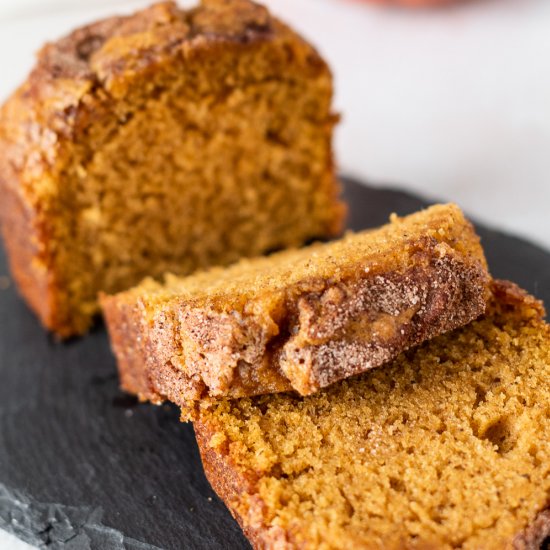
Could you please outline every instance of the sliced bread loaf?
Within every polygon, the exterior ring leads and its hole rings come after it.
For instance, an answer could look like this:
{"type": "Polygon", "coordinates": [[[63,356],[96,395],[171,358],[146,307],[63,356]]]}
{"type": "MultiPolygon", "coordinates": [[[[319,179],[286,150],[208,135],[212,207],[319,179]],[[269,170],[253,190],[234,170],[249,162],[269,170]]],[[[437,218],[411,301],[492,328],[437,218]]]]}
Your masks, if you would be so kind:
{"type": "Polygon", "coordinates": [[[457,206],[443,204],[404,218],[393,217],[391,223],[377,230],[348,235],[341,240],[243,261],[225,269],[217,268],[185,278],[168,277],[164,285],[150,280],[128,291],[101,299],[124,389],[156,402],[167,399],[191,410],[195,402],[226,396],[236,397],[293,390],[306,396],[336,381],[383,364],[407,348],[473,320],[484,312],[489,278],[479,239],[457,206]]]}
{"type": "Polygon", "coordinates": [[[0,221],[12,272],[21,292],[46,327],[63,337],[86,332],[99,308],[97,291],[118,292],[137,284],[146,276],[161,277],[167,270],[184,276],[199,268],[232,263],[240,258],[336,235],[341,231],[344,209],[340,201],[331,150],[332,129],[338,118],[331,112],[332,80],[329,68],[314,48],[260,5],[247,0],[205,0],[192,9],[182,9],[172,2],[162,2],[129,16],[110,18],[84,27],[41,49],[36,66],[27,80],[0,109],[0,221]]]}
{"type": "Polygon", "coordinates": [[[337,384],[311,397],[284,394],[222,401],[202,411],[194,425],[207,476],[256,548],[271,549],[426,549],[497,549],[538,550],[547,547],[550,527],[550,326],[543,321],[542,305],[510,283],[495,282],[487,314],[465,327],[434,339],[402,355],[390,365],[337,384]]]}

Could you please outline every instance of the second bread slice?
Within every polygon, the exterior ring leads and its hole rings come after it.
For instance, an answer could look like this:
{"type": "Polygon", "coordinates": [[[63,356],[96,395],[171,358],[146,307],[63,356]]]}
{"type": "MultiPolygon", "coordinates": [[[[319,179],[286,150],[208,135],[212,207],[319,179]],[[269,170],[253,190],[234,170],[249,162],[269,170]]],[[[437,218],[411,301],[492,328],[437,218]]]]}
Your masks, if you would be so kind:
{"type": "Polygon", "coordinates": [[[217,268],[185,278],[167,277],[164,285],[148,279],[130,291],[101,298],[124,389],[153,401],[170,400],[190,411],[195,401],[222,396],[238,397],[292,390],[305,396],[339,380],[384,364],[402,351],[442,333],[468,323],[484,312],[487,295],[488,275],[482,249],[473,228],[456,205],[440,205],[404,218],[393,217],[391,223],[377,230],[351,234],[338,241],[278,253],[267,257],[242,261],[226,269],[217,268]]]}
{"type": "Polygon", "coordinates": [[[542,305],[511,283],[496,280],[492,286],[492,297],[484,316],[464,328],[434,339],[398,357],[388,365],[305,398],[284,394],[237,400],[221,400],[209,409],[202,409],[194,426],[207,477],[245,531],[255,549],[464,550],[547,550],[550,534],[550,326],[544,322],[542,305]]]}

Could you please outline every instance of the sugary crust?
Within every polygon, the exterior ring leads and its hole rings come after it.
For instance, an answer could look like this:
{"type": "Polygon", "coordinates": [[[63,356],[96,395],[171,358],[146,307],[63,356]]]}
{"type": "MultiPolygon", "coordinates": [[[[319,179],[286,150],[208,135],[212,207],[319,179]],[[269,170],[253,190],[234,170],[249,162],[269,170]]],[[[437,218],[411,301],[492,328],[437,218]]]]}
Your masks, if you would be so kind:
{"type": "Polygon", "coordinates": [[[489,279],[479,242],[469,223],[463,220],[462,233],[453,246],[422,235],[406,243],[411,256],[398,262],[389,260],[377,267],[367,268],[368,258],[358,260],[353,272],[346,279],[306,279],[288,287],[274,299],[268,294],[249,303],[243,312],[219,310],[210,306],[194,306],[192,301],[168,307],[153,315],[144,297],[136,299],[127,293],[102,297],[102,305],[117,360],[123,388],[145,399],[156,401],[168,399],[194,415],[195,403],[223,397],[240,397],[294,390],[303,395],[311,394],[339,380],[382,365],[403,351],[437,335],[464,325],[484,313],[489,279]],[[125,317],[125,325],[120,322],[121,311],[125,317]]]}
{"type": "MultiPolygon", "coordinates": [[[[130,342],[140,342],[142,337],[140,324],[136,322],[137,316],[130,305],[120,305],[122,306],[112,310],[110,314],[110,336],[112,345],[117,347],[119,360],[124,364],[130,364],[135,360],[134,347],[127,344],[130,342]]],[[[144,401],[146,400],[155,403],[160,403],[161,399],[149,387],[149,380],[145,369],[129,368],[119,372],[120,385],[129,392],[137,396],[144,401]]]]}
{"type": "MultiPolygon", "coordinates": [[[[258,478],[254,471],[238,465],[232,460],[227,441],[213,449],[212,441],[219,435],[216,428],[199,415],[193,423],[205,473],[214,490],[224,502],[241,527],[255,549],[288,550],[307,547],[307,541],[297,542],[293,534],[278,527],[268,527],[263,519],[266,506],[259,495],[257,488],[258,478]]],[[[492,308],[515,313],[522,320],[534,319],[540,324],[545,314],[543,304],[509,281],[493,280],[491,284],[491,292],[494,297],[492,308]]],[[[516,550],[545,550],[550,534],[550,508],[538,511],[534,521],[502,547],[516,550]]],[[[404,541],[383,546],[395,550],[403,550],[411,547],[404,541]]],[[[415,548],[431,548],[430,545],[415,544],[415,548]]],[[[360,548],[371,548],[363,543],[360,548]]],[[[372,548],[379,548],[375,543],[372,548]]]]}
{"type": "Polygon", "coordinates": [[[299,333],[284,345],[280,359],[281,369],[289,379],[293,387],[303,395],[310,394],[339,380],[384,364],[405,350],[437,335],[461,326],[484,313],[488,276],[481,262],[470,261],[439,245],[431,246],[427,244],[414,267],[402,273],[394,272],[362,278],[348,285],[330,286],[320,294],[301,298],[298,304],[299,333]],[[354,333],[352,339],[338,337],[342,331],[354,333]],[[377,313],[364,319],[362,313],[372,311],[377,313]]]}
{"type": "MultiPolygon", "coordinates": [[[[235,48],[236,52],[259,43],[285,37],[294,45],[308,75],[330,74],[327,65],[311,46],[270,15],[265,8],[247,0],[204,0],[198,8],[182,10],[173,2],[161,2],[130,16],[110,18],[78,29],[61,40],[44,46],[39,53],[36,65],[26,81],[0,109],[0,217],[2,232],[14,277],[21,293],[46,327],[63,337],[86,332],[91,319],[76,321],[72,318],[61,268],[57,265],[51,215],[58,209],[55,186],[59,175],[70,161],[73,147],[86,142],[89,127],[116,116],[118,102],[124,102],[127,95],[136,88],[133,84],[176,56],[183,55],[188,59],[215,55],[220,48],[235,48]]],[[[333,177],[333,211],[325,235],[336,235],[341,231],[345,210],[338,198],[339,186],[333,177]]],[[[335,174],[331,157],[326,172],[335,174]]]]}

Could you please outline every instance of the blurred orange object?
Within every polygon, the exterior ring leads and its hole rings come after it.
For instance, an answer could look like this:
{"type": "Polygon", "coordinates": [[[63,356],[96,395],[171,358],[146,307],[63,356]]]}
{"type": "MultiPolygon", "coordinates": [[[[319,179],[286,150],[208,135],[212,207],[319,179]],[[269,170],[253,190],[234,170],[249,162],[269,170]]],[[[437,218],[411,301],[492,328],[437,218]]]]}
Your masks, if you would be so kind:
{"type": "Polygon", "coordinates": [[[374,4],[393,6],[416,7],[430,7],[444,5],[448,5],[456,2],[458,0],[363,0],[363,1],[374,4]]]}

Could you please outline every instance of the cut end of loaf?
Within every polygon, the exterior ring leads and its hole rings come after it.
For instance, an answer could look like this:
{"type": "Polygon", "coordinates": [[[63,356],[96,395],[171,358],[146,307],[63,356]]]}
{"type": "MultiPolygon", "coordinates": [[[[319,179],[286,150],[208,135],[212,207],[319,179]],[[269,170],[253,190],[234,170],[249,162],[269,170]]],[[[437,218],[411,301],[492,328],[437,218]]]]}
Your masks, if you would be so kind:
{"type": "Polygon", "coordinates": [[[338,118],[331,112],[332,78],[326,63],[308,43],[268,13],[265,8],[247,0],[229,2],[207,0],[192,10],[182,10],[173,3],[161,3],[127,17],[115,17],[78,29],[67,37],[44,47],[27,82],[9,99],[0,112],[0,193],[8,198],[0,204],[3,234],[14,275],[21,291],[46,326],[62,336],[85,333],[98,311],[97,292],[114,293],[133,286],[146,276],[161,277],[166,271],[184,275],[208,266],[229,264],[241,258],[302,244],[311,239],[332,237],[341,232],[345,208],[340,200],[331,151],[332,129],[338,118]]]}

